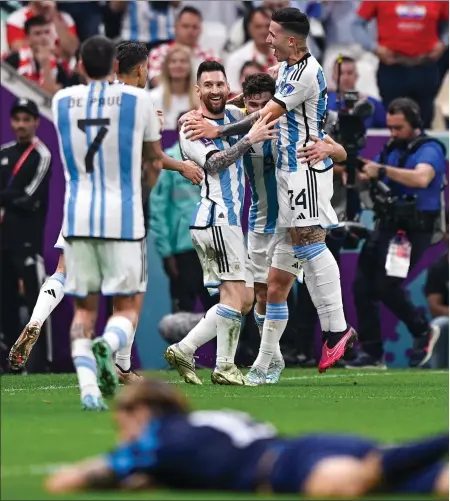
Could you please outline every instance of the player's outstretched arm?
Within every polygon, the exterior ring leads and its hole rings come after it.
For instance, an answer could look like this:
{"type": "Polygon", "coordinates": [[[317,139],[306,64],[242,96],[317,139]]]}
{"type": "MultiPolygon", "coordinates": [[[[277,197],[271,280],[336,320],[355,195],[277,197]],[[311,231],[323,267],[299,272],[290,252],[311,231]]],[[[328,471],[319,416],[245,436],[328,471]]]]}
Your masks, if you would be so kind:
{"type": "Polygon", "coordinates": [[[255,123],[260,119],[270,115],[271,119],[277,119],[287,112],[285,108],[271,99],[262,110],[250,114],[241,120],[231,123],[219,126],[213,125],[202,117],[193,117],[185,122],[185,128],[186,138],[192,141],[203,138],[212,139],[223,137],[247,134],[255,123]]]}
{"type": "Polygon", "coordinates": [[[107,490],[111,489],[130,490],[150,489],[154,484],[150,476],[146,474],[142,474],[134,473],[120,480],[108,463],[105,457],[99,457],[78,463],[58,471],[49,476],[45,481],[45,488],[48,492],[56,494],[61,494],[86,490],[107,490]]]}
{"type": "Polygon", "coordinates": [[[192,184],[196,185],[200,184],[203,178],[203,174],[201,169],[193,162],[188,160],[184,161],[180,161],[172,158],[163,152],[162,155],[163,169],[178,172],[184,177],[192,182],[192,184]]]}
{"type": "Polygon", "coordinates": [[[118,482],[114,473],[107,463],[105,458],[99,457],[78,463],[62,469],[49,476],[45,481],[45,487],[47,491],[58,494],[91,489],[110,489],[118,486],[118,482]]]}
{"type": "Polygon", "coordinates": [[[277,136],[278,132],[277,130],[273,128],[277,121],[278,120],[269,121],[272,115],[268,114],[263,118],[259,118],[251,128],[248,134],[243,138],[232,146],[224,150],[213,153],[207,160],[204,166],[205,171],[213,174],[221,171],[233,164],[249,150],[253,144],[267,140],[271,140],[277,136]]]}

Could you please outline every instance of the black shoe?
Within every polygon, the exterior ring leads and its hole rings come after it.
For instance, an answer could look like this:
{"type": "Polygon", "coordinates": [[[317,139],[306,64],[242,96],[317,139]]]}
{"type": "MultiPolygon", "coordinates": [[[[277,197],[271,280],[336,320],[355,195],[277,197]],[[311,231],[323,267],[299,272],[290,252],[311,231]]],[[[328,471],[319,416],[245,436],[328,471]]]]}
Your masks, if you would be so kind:
{"type": "Polygon", "coordinates": [[[375,358],[364,352],[360,352],[355,360],[350,362],[345,363],[345,368],[350,369],[370,369],[385,370],[388,368],[384,362],[383,358],[375,358]]]}
{"type": "Polygon", "coordinates": [[[415,337],[409,363],[410,367],[422,367],[429,362],[433,353],[434,348],[440,336],[440,328],[436,325],[431,325],[429,330],[427,334],[416,339],[415,337]]]}

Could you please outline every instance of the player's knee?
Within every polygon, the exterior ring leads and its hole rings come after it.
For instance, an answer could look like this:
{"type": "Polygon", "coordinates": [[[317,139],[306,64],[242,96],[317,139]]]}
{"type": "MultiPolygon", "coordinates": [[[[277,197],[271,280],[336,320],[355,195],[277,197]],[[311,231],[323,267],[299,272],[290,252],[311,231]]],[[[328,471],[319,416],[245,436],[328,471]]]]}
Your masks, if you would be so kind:
{"type": "Polygon", "coordinates": [[[271,271],[271,275],[269,277],[269,281],[267,289],[267,294],[266,299],[267,303],[278,303],[286,301],[292,286],[292,282],[291,278],[287,279],[283,276],[283,273],[276,271],[271,271]]]}
{"type": "Polygon", "coordinates": [[[302,490],[305,495],[315,497],[331,497],[352,498],[361,496],[369,492],[372,485],[372,472],[369,472],[363,462],[357,459],[348,457],[335,457],[320,461],[309,476],[304,485],[302,490]]]}
{"type": "Polygon", "coordinates": [[[241,311],[243,315],[245,315],[249,313],[252,309],[254,304],[254,294],[253,289],[249,288],[246,288],[247,290],[244,296],[242,303],[241,311]]]}
{"type": "Polygon", "coordinates": [[[226,305],[239,311],[242,311],[243,306],[247,292],[245,282],[241,281],[224,281],[219,288],[220,292],[220,302],[226,305]]]}

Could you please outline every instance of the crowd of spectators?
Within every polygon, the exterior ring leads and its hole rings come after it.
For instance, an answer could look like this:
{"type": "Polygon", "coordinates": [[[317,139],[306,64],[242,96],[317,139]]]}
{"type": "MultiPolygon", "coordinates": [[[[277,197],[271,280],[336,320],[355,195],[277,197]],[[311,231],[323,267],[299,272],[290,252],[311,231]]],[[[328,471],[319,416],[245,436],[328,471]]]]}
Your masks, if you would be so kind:
{"type": "MultiPolygon", "coordinates": [[[[426,127],[431,127],[435,110],[435,99],[448,72],[448,1],[436,1],[287,1],[106,1],[46,1],[15,2],[23,5],[10,14],[6,21],[7,49],[2,48],[3,58],[21,74],[52,94],[62,87],[77,83],[76,56],[80,43],[91,35],[102,33],[119,41],[129,40],[146,42],[150,50],[148,86],[155,99],[172,118],[194,105],[195,101],[185,85],[201,61],[216,59],[225,63],[232,93],[240,93],[242,81],[249,73],[268,69],[276,62],[266,42],[271,12],[290,3],[307,13],[311,20],[310,51],[322,62],[328,83],[330,109],[335,109],[337,82],[336,59],[340,53],[343,57],[340,90],[358,90],[375,104],[375,114],[366,124],[373,128],[385,128],[385,106],[396,97],[407,96],[418,102],[426,127]],[[182,68],[182,59],[189,57],[191,71],[182,68]],[[174,46],[184,48],[174,52],[174,46]]],[[[440,93],[440,113],[448,116],[448,95],[440,93]]]]}

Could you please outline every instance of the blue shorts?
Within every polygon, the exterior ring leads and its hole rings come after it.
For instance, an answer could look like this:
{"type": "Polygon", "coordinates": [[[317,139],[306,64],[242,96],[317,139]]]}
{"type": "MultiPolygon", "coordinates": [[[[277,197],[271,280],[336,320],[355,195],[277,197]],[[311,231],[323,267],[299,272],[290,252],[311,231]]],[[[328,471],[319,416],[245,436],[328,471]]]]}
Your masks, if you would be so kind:
{"type": "Polygon", "coordinates": [[[287,444],[283,449],[275,463],[271,476],[271,485],[274,492],[285,493],[300,493],[305,482],[316,465],[321,461],[329,457],[344,456],[350,456],[359,459],[364,458],[368,453],[377,449],[377,444],[372,441],[352,436],[321,435],[319,436],[311,435],[303,438],[294,439],[287,444]]]}

